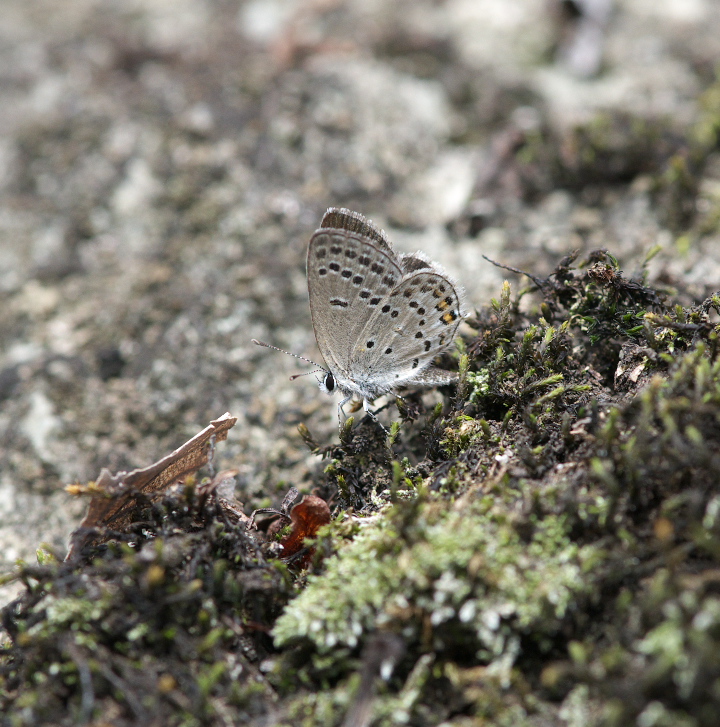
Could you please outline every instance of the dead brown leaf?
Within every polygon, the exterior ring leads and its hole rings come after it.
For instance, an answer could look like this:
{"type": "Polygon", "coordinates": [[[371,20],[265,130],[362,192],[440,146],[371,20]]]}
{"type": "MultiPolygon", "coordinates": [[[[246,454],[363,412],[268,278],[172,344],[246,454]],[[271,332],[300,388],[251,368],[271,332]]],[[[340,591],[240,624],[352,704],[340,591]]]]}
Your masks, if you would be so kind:
{"type": "MultiPolygon", "coordinates": [[[[71,535],[66,561],[76,557],[85,546],[92,542],[103,542],[103,530],[111,527],[114,532],[123,531],[133,522],[133,514],[140,499],[159,494],[163,492],[186,476],[196,471],[207,463],[216,443],[225,440],[228,432],[238,420],[226,412],[173,452],[147,467],[113,475],[106,469],[102,470],[97,481],[84,487],[74,485],[67,488],[72,494],[92,496],[87,511],[79,526],[71,535]]],[[[219,488],[228,473],[222,473],[211,482],[216,484],[211,489],[219,488]]],[[[225,493],[220,499],[229,499],[225,493]]]]}

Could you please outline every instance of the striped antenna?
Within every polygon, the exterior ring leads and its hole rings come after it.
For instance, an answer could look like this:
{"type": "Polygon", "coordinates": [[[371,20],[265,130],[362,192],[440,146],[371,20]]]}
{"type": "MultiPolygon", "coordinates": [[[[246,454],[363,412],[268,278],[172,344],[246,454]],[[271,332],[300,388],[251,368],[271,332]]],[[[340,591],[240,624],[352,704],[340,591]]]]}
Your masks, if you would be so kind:
{"type": "Polygon", "coordinates": [[[328,373],[327,369],[326,369],[315,362],[307,358],[274,346],[256,339],[251,339],[254,344],[281,352],[291,356],[297,359],[302,360],[318,367],[317,371],[308,372],[303,374],[292,375],[289,380],[294,380],[299,377],[315,373],[321,371],[328,373]]]}

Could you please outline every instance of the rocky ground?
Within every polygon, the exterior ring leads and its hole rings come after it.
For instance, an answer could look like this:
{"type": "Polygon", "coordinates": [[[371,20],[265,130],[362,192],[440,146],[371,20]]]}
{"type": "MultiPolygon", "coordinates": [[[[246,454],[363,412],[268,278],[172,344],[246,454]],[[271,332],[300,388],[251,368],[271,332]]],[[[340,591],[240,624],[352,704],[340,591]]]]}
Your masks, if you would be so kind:
{"type": "MultiPolygon", "coordinates": [[[[148,0],[124,3],[78,0],[57,4],[5,0],[0,27],[0,557],[6,573],[2,600],[23,599],[4,613],[6,655],[1,663],[7,724],[344,724],[563,724],[714,725],[720,705],[718,566],[718,369],[715,333],[720,272],[720,15],[713,0],[555,2],[551,0],[398,2],[148,0]],[[317,360],[307,301],[305,255],[309,237],[330,205],[356,209],[382,225],[399,251],[424,250],[465,285],[472,313],[461,329],[462,348],[443,363],[462,372],[460,388],[413,397],[391,445],[368,421],[339,438],[334,404],[308,379],[288,380],[303,364],[249,343],[255,337],[317,360]],[[97,544],[73,565],[56,565],[86,505],[63,488],[158,460],[228,410],[238,421],[214,454],[214,468],[237,470],[235,496],[248,516],[257,507],[279,506],[291,486],[328,500],[334,520],[311,561],[282,563],[267,534],[237,535],[239,516],[186,490],[169,494],[116,542],[97,544]],[[483,255],[535,277],[494,267],[483,255]]],[[[401,418],[393,405],[379,415],[386,425],[401,418]]]]}

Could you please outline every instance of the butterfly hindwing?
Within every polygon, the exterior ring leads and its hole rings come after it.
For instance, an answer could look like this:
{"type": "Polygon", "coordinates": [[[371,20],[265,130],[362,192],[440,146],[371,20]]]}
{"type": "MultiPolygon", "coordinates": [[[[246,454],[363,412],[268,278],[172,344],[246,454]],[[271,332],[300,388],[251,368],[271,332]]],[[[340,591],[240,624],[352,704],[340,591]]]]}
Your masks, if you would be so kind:
{"type": "Polygon", "coordinates": [[[351,377],[361,378],[369,375],[379,381],[384,388],[398,386],[404,382],[411,382],[452,342],[461,319],[461,298],[453,283],[432,265],[404,277],[379,305],[377,313],[366,324],[357,342],[350,372],[351,377]]]}

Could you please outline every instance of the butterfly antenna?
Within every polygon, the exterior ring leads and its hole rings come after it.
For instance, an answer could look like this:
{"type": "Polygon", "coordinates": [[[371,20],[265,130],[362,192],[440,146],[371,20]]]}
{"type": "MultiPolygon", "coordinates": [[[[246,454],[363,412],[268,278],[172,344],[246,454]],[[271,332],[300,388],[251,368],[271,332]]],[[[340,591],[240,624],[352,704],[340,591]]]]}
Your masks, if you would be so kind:
{"type": "Polygon", "coordinates": [[[298,378],[308,375],[315,374],[321,371],[326,373],[325,369],[316,369],[316,370],[309,372],[302,373],[293,375],[290,377],[290,381],[293,381],[298,378]]]}
{"type": "MultiPolygon", "coordinates": [[[[290,352],[261,341],[259,341],[256,339],[250,339],[254,344],[281,352],[291,356],[297,359],[302,360],[311,364],[318,367],[318,370],[327,371],[324,368],[315,362],[307,358],[290,352]]],[[[297,376],[305,375],[307,374],[300,374],[290,378],[292,379],[297,378],[297,376]]],[[[311,373],[317,373],[315,372],[308,372],[311,373]]]]}

